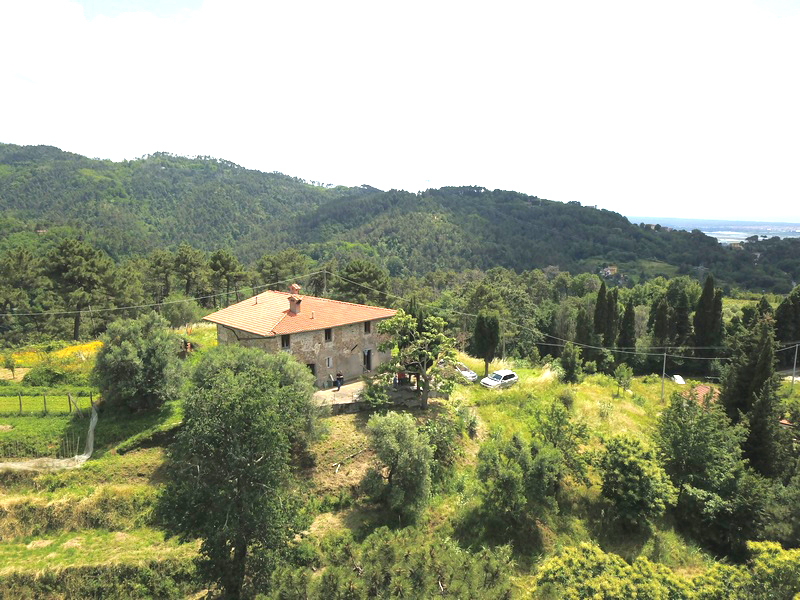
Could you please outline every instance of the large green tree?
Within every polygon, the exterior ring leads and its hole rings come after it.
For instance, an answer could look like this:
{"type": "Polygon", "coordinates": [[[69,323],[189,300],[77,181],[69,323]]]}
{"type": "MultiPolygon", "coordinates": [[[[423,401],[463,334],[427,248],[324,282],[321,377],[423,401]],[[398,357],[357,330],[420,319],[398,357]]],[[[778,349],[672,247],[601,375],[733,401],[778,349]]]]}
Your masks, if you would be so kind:
{"type": "Polygon", "coordinates": [[[677,497],[674,512],[679,524],[699,541],[724,554],[742,555],[746,541],[760,536],[764,522],[764,512],[768,495],[766,482],[749,468],[743,457],[741,446],[748,434],[744,424],[733,426],[722,408],[715,402],[699,403],[694,393],[685,396],[674,394],[670,404],[659,417],[656,438],[665,471],[677,489],[677,497]]]}
{"type": "Polygon", "coordinates": [[[343,269],[336,274],[333,288],[335,297],[341,300],[363,304],[376,305],[382,306],[387,304],[387,294],[389,287],[389,279],[388,274],[384,269],[369,261],[358,259],[349,262],[343,269]]]}
{"type": "Polygon", "coordinates": [[[95,307],[108,305],[108,297],[105,293],[106,278],[113,269],[113,263],[105,253],[78,239],[68,238],[59,243],[50,253],[46,265],[46,273],[52,282],[54,289],[60,298],[65,309],[74,312],[73,321],[73,339],[79,339],[82,316],[82,312],[94,305],[95,307]]]}
{"type": "Polygon", "coordinates": [[[625,527],[639,527],[645,525],[650,520],[663,514],[667,506],[673,503],[675,491],[663,469],[659,464],[653,451],[636,438],[626,435],[617,435],[608,440],[600,461],[600,471],[602,475],[602,495],[610,504],[612,516],[625,527]]]}
{"type": "Polygon", "coordinates": [[[241,349],[212,361],[215,368],[194,377],[195,386],[185,399],[183,425],[169,449],[168,479],[159,499],[158,515],[167,531],[183,540],[201,539],[200,555],[197,561],[198,571],[203,580],[219,585],[225,598],[243,597],[248,575],[253,575],[254,565],[266,556],[281,551],[302,527],[297,498],[293,491],[289,466],[291,439],[299,422],[292,415],[301,414],[311,396],[294,385],[283,385],[280,371],[260,368],[258,359],[251,354],[259,350],[241,349]]]}
{"type": "Polygon", "coordinates": [[[135,320],[122,320],[111,323],[102,339],[103,344],[97,355],[93,371],[93,377],[105,402],[112,406],[125,407],[132,411],[156,408],[177,391],[178,375],[177,355],[180,344],[178,337],[167,330],[167,323],[155,313],[149,313],[135,320]]]}
{"type": "Polygon", "coordinates": [[[385,502],[391,510],[407,519],[413,519],[429,500],[431,485],[431,464],[433,453],[427,435],[419,431],[413,418],[407,414],[391,412],[385,415],[373,415],[368,422],[367,427],[376,454],[381,464],[365,476],[364,487],[373,499],[385,502]]]}
{"type": "Polygon", "coordinates": [[[447,384],[445,376],[446,367],[452,365],[455,358],[455,340],[445,334],[445,320],[432,316],[425,317],[421,327],[414,316],[406,314],[401,308],[394,317],[381,321],[378,325],[378,332],[388,337],[378,348],[383,352],[392,352],[389,360],[381,366],[381,370],[388,373],[404,371],[410,374],[418,376],[422,384],[421,397],[422,407],[426,409],[431,390],[447,384]]]}
{"type": "Polygon", "coordinates": [[[693,320],[695,345],[699,347],[696,352],[699,357],[709,357],[714,355],[714,348],[721,346],[723,333],[722,308],[722,291],[715,288],[714,276],[710,274],[705,279],[703,290],[696,306],[693,320]]]}

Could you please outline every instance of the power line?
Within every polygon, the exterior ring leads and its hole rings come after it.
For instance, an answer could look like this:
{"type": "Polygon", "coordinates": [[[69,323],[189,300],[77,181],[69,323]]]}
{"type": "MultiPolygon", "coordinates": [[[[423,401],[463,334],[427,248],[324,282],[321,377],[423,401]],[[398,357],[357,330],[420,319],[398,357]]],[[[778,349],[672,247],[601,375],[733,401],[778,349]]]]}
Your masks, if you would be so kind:
{"type": "MultiPolygon", "coordinates": [[[[158,307],[166,305],[183,303],[194,300],[194,301],[203,300],[229,295],[231,292],[222,292],[220,293],[202,296],[191,297],[165,302],[136,305],[67,311],[47,311],[20,313],[0,313],[0,317],[14,317],[27,316],[31,317],[42,316],[60,316],[80,314],[90,314],[102,312],[112,312],[137,309],[158,307]]],[[[243,288],[237,288],[240,290],[252,290],[253,292],[274,285],[286,283],[315,275],[323,272],[324,269],[300,275],[297,275],[284,280],[275,281],[256,286],[247,286],[243,288]]]]}
{"type": "MultiPolygon", "coordinates": [[[[596,350],[603,350],[620,354],[666,357],[675,359],[708,361],[719,360],[731,360],[731,357],[699,357],[668,353],[669,348],[691,350],[725,350],[725,347],[705,347],[683,346],[677,348],[673,346],[649,347],[641,349],[635,349],[630,347],[614,348],[584,344],[563,339],[501,317],[497,317],[502,321],[513,325],[517,327],[561,342],[560,344],[556,344],[544,342],[540,342],[536,344],[554,347],[564,347],[567,342],[579,347],[596,350]],[[644,349],[650,350],[659,349],[663,352],[645,352],[644,349]]],[[[402,296],[373,288],[365,284],[354,281],[336,273],[327,270],[327,273],[344,281],[383,295],[407,302],[410,300],[402,296]]],[[[448,312],[459,316],[476,317],[479,315],[459,311],[452,309],[444,309],[440,307],[436,307],[432,304],[418,301],[420,305],[437,308],[440,312],[448,312]]],[[[775,351],[780,352],[793,348],[797,342],[775,351]]]]}

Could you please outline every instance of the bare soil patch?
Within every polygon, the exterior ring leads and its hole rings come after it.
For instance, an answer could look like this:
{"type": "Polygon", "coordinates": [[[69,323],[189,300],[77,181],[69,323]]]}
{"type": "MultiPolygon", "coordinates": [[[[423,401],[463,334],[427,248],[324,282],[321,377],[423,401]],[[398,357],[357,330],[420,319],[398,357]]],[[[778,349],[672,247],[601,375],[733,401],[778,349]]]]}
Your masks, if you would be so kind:
{"type": "Polygon", "coordinates": [[[63,543],[62,546],[64,548],[76,548],[81,546],[83,542],[83,538],[79,537],[75,537],[63,543]]]}
{"type": "Polygon", "coordinates": [[[9,431],[13,429],[13,426],[8,424],[0,424],[0,432],[9,431]]]}
{"type": "Polygon", "coordinates": [[[24,376],[31,368],[19,367],[15,368],[15,377],[12,377],[12,373],[11,370],[0,367],[0,379],[12,381],[21,382],[24,376]]]}
{"type": "Polygon", "coordinates": [[[35,540],[26,545],[26,549],[34,549],[41,548],[49,546],[52,542],[52,540],[35,540]]]}

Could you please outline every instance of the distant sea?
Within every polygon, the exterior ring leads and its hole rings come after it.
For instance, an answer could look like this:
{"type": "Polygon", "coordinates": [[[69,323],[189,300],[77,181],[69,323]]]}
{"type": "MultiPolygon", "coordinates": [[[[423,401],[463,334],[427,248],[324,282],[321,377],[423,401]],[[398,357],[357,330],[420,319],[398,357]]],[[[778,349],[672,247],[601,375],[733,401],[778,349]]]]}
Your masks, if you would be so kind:
{"type": "Polygon", "coordinates": [[[800,224],[796,223],[745,221],[714,220],[674,218],[638,217],[627,217],[630,222],[636,224],[642,223],[659,224],[663,227],[667,227],[689,231],[697,229],[709,236],[716,238],[720,243],[727,244],[743,241],[750,236],[758,235],[761,240],[777,236],[781,238],[800,238],[800,224]]]}

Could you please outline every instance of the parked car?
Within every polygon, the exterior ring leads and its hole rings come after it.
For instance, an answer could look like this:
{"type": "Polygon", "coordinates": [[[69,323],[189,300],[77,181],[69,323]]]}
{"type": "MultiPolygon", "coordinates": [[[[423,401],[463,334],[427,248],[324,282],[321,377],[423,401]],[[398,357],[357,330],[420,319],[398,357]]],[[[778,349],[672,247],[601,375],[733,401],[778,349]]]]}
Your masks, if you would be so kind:
{"type": "Polygon", "coordinates": [[[493,389],[510,386],[518,381],[518,376],[512,370],[499,370],[492,373],[487,377],[481,379],[480,384],[486,388],[493,389]]]}
{"type": "Polygon", "coordinates": [[[462,363],[459,362],[454,365],[456,369],[464,378],[470,382],[475,382],[478,378],[477,374],[471,370],[462,363]]]}

